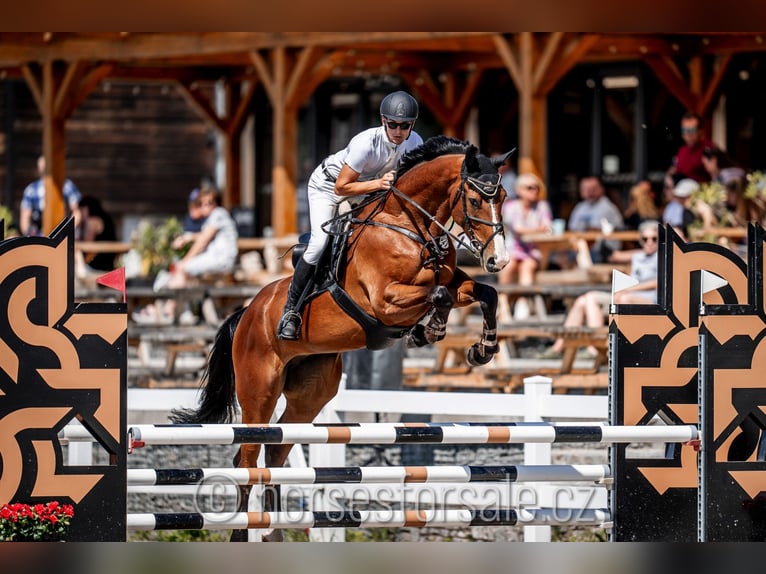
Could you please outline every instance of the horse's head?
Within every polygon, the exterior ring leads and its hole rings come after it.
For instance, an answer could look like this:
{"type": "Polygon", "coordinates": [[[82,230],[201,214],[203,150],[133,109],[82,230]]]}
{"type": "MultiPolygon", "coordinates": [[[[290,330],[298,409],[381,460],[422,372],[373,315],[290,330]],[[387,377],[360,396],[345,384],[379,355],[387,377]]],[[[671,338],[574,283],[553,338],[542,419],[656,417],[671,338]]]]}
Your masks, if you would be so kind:
{"type": "Polygon", "coordinates": [[[462,228],[469,243],[468,247],[480,260],[483,268],[489,272],[499,272],[509,261],[509,255],[506,249],[502,216],[502,206],[507,194],[500,184],[500,175],[497,169],[503,164],[513,151],[496,158],[489,158],[479,153],[476,147],[472,145],[467,148],[461,170],[461,179],[457,194],[452,201],[453,209],[452,214],[454,219],[462,228]]]}

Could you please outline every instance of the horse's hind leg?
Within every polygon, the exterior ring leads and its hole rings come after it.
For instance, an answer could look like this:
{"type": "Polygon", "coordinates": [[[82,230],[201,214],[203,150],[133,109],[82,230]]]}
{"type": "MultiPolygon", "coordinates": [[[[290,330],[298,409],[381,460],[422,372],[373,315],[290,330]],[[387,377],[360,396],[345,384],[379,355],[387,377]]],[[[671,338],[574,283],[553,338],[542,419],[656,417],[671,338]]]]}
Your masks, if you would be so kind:
{"type": "MultiPolygon", "coordinates": [[[[336,395],[342,372],[341,354],[329,354],[327,355],[316,355],[297,359],[289,365],[286,374],[284,390],[286,401],[286,407],[278,423],[312,423],[323,407],[336,395]]],[[[283,466],[293,446],[289,444],[266,445],[266,466],[270,468],[283,466]]],[[[277,486],[267,489],[264,501],[264,510],[279,510],[281,489],[277,486]]],[[[282,530],[275,530],[263,539],[267,541],[282,541],[282,530]]]]}
{"type": "MultiPolygon", "coordinates": [[[[283,369],[267,367],[264,361],[255,367],[243,368],[237,371],[236,376],[238,381],[248,381],[239,388],[238,398],[242,413],[242,424],[268,424],[276,407],[282,388],[283,369]]],[[[242,444],[234,458],[234,466],[242,468],[253,468],[257,467],[261,444],[242,444]]],[[[244,485],[239,487],[239,497],[238,512],[247,512],[252,486],[244,485]]],[[[248,541],[248,531],[245,529],[232,530],[231,541],[248,541]]],[[[270,487],[266,486],[266,493],[270,487]]]]}

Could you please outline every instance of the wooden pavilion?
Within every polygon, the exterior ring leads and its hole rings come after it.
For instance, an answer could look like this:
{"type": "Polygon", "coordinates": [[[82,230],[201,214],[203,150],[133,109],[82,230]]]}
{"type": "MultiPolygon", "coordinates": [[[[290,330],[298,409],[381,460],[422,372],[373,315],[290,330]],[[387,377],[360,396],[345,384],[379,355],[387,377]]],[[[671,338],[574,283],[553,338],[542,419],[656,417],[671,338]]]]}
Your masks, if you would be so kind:
{"type": "Polygon", "coordinates": [[[189,103],[223,137],[225,165],[224,197],[227,208],[241,204],[242,129],[252,112],[253,97],[262,90],[271,109],[272,189],[271,224],[277,236],[296,232],[296,198],[298,113],[322,83],[332,78],[382,74],[397,76],[435,118],[444,134],[465,138],[469,115],[486,74],[499,71],[509,77],[517,94],[519,169],[544,172],[548,161],[548,95],[573,68],[584,63],[643,62],[672,97],[684,107],[711,119],[719,96],[726,91],[725,80],[732,58],[743,53],[759,54],[766,50],[765,33],[696,33],[662,34],[527,32],[510,34],[474,32],[222,33],[0,33],[0,79],[24,78],[42,118],[42,149],[47,161],[44,227],[47,233],[64,217],[65,209],[60,191],[65,177],[68,119],[103,81],[124,79],[170,83],[179,86],[189,103]],[[214,82],[224,86],[225,99],[215,101],[206,86],[214,82]]]}

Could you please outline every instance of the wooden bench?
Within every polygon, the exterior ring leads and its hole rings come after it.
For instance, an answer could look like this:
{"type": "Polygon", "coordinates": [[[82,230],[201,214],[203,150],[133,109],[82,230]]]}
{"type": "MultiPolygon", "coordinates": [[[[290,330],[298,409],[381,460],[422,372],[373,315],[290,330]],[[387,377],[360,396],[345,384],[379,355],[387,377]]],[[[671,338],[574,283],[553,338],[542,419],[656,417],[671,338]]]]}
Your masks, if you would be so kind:
{"type": "Polygon", "coordinates": [[[171,377],[177,375],[177,361],[180,354],[185,353],[197,354],[206,357],[211,344],[215,337],[217,331],[213,328],[181,327],[145,329],[138,332],[134,327],[131,338],[131,328],[129,328],[128,338],[137,341],[137,350],[139,362],[150,371],[152,362],[151,356],[153,349],[162,348],[165,354],[164,368],[160,371],[152,374],[171,377]]]}

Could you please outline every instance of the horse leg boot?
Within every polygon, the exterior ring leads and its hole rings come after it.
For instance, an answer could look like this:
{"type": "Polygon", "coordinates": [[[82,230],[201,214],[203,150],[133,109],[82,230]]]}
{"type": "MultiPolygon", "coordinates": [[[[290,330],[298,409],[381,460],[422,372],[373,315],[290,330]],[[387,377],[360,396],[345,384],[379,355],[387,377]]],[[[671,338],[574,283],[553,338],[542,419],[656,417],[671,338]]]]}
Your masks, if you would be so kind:
{"type": "Polygon", "coordinates": [[[299,339],[302,325],[301,309],[305,294],[310,287],[311,282],[317,265],[307,263],[302,257],[300,257],[292,278],[288,291],[288,297],[280,320],[278,326],[277,338],[284,340],[295,340],[299,339]]]}

